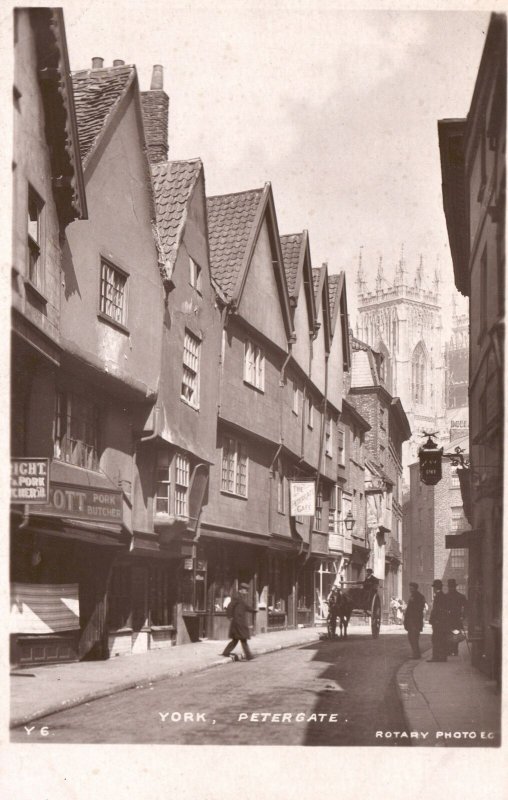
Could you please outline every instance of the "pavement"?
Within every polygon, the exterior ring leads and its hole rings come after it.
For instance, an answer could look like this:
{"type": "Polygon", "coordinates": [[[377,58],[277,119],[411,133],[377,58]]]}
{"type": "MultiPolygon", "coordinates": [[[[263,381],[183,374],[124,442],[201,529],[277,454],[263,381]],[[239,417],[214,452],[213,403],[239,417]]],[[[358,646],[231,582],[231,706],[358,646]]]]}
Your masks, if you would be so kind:
{"type": "MultiPolygon", "coordinates": [[[[220,655],[227,641],[203,640],[195,643],[133,655],[125,655],[102,661],[79,662],[28,668],[13,668],[11,672],[11,688],[10,727],[14,728],[63,710],[130,689],[143,687],[164,679],[199,672],[210,668],[231,666],[231,660],[220,655]]],[[[411,744],[419,746],[452,746],[470,744],[493,746],[500,744],[500,700],[497,686],[471,666],[466,644],[461,643],[458,657],[450,657],[446,663],[427,663],[430,652],[419,661],[409,660],[397,671],[396,682],[408,730],[428,736],[411,736],[411,744]],[[470,735],[457,741],[456,732],[470,735]],[[494,738],[482,739],[482,732],[487,736],[493,734],[494,738]]],[[[251,648],[255,656],[314,642],[326,631],[322,626],[258,634],[252,639],[251,648]]],[[[350,624],[348,634],[366,634],[366,626],[350,624]]],[[[401,627],[384,625],[381,633],[405,634],[401,627]]]]}
{"type": "Polygon", "coordinates": [[[459,644],[459,656],[449,656],[446,662],[429,663],[427,659],[431,658],[432,650],[425,652],[420,660],[409,660],[398,670],[396,679],[399,695],[402,702],[408,730],[414,734],[411,740],[412,746],[501,746],[501,693],[497,684],[471,665],[470,653],[466,642],[459,644]]]}

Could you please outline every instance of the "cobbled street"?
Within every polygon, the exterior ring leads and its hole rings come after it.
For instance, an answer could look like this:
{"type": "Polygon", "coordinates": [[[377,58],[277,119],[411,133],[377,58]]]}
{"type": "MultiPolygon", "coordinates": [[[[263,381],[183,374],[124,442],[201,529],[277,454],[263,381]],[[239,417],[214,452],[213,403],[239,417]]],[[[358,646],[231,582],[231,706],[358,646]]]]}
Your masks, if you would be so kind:
{"type": "MultiPolygon", "coordinates": [[[[22,727],[12,732],[11,741],[18,742],[67,743],[120,743],[274,745],[346,746],[388,744],[374,737],[376,730],[403,731],[405,727],[395,683],[396,670],[410,656],[406,636],[381,635],[376,641],[368,634],[357,634],[344,641],[322,641],[262,656],[251,662],[240,662],[186,676],[166,680],[111,696],[33,722],[26,728],[33,728],[30,734],[22,727]],[[45,725],[48,729],[46,737],[39,734],[45,725]],[[251,721],[252,714],[258,714],[257,721],[251,721]]],[[[421,636],[422,648],[428,647],[430,636],[421,636]]],[[[391,745],[407,745],[407,740],[392,739],[391,745]]]]}

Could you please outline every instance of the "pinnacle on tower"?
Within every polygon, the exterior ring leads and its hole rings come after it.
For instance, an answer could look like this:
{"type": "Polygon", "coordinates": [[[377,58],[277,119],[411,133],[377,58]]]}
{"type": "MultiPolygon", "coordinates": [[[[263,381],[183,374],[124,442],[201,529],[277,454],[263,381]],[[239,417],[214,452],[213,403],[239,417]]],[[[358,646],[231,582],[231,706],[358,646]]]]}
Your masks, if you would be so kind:
{"type": "Polygon", "coordinates": [[[394,286],[400,286],[404,284],[405,261],[404,260],[404,243],[402,243],[399,261],[395,269],[394,286]]]}
{"type": "Polygon", "coordinates": [[[359,258],[358,265],[356,282],[358,287],[358,295],[361,296],[364,292],[366,283],[364,274],[363,270],[362,257],[363,245],[361,245],[359,251],[359,258]]]}
{"type": "Polygon", "coordinates": [[[439,259],[439,254],[436,260],[436,265],[434,273],[434,277],[433,282],[436,295],[439,294],[439,286],[441,282],[441,275],[439,259]]]}
{"type": "Polygon", "coordinates": [[[381,292],[382,288],[382,283],[384,279],[383,272],[383,267],[382,265],[383,259],[382,255],[380,255],[378,265],[378,269],[376,279],[376,290],[381,292]]]}

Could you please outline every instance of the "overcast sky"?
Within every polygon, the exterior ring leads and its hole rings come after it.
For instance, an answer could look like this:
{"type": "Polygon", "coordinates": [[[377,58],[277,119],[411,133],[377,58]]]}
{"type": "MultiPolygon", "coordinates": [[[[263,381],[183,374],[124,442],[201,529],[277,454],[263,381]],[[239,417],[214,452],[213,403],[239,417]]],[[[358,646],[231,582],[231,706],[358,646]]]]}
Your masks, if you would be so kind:
{"type": "Polygon", "coordinates": [[[385,275],[390,278],[403,241],[411,276],[422,253],[429,281],[439,258],[445,292],[452,286],[452,269],[442,208],[437,119],[467,115],[490,16],[485,12],[347,12],[321,8],[322,4],[291,4],[292,10],[279,10],[251,2],[250,8],[181,9],[166,1],[124,5],[89,2],[64,4],[71,65],[73,69],[89,67],[92,56],[101,56],[109,66],[115,57],[137,65],[142,89],[149,88],[152,64],[164,65],[166,90],[170,98],[170,158],[203,158],[208,195],[240,191],[272,183],[281,235],[308,228],[314,267],[326,260],[332,273],[345,268],[348,276],[348,300],[354,316],[356,287],[354,283],[360,245],[364,246],[364,263],[373,281],[379,255],[383,255],[385,275]]]}

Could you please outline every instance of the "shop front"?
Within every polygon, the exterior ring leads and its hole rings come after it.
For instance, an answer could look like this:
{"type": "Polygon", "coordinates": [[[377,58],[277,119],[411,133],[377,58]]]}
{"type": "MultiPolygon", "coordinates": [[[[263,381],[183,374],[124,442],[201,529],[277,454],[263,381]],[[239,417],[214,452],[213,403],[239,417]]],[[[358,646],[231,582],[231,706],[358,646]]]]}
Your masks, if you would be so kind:
{"type": "Polygon", "coordinates": [[[10,619],[11,661],[20,665],[48,664],[81,659],[107,657],[106,611],[108,586],[114,560],[128,545],[128,535],[122,525],[122,493],[105,485],[107,479],[96,487],[76,483],[76,473],[65,465],[51,464],[47,503],[13,504],[11,510],[11,604],[10,619]],[[55,480],[54,476],[66,478],[66,482],[55,480]]]}

